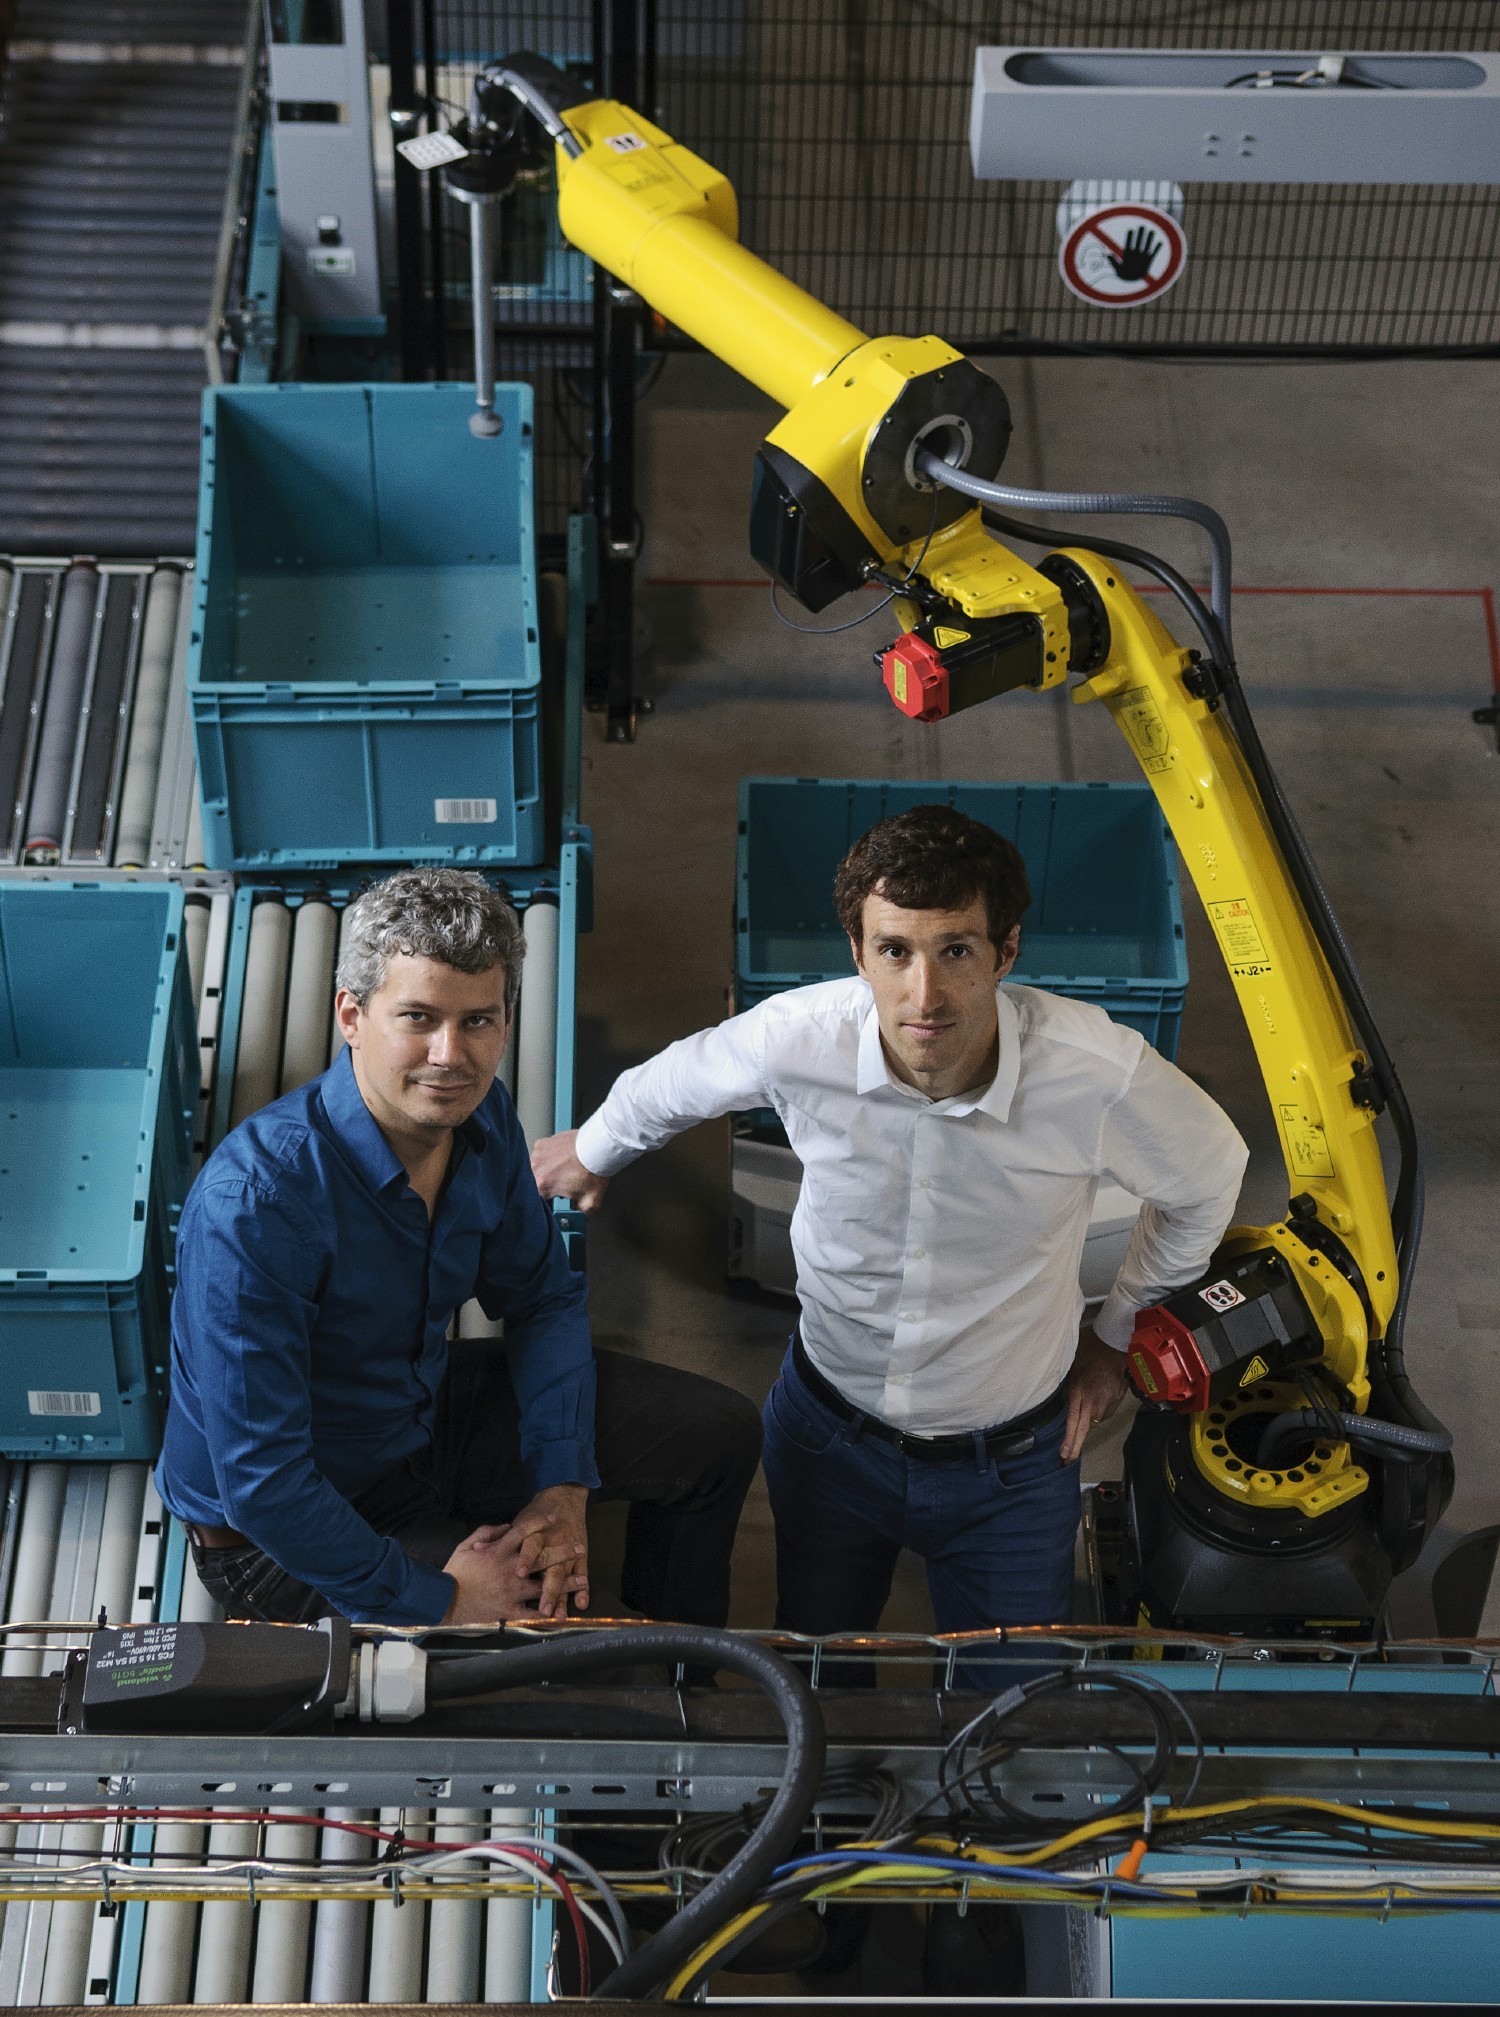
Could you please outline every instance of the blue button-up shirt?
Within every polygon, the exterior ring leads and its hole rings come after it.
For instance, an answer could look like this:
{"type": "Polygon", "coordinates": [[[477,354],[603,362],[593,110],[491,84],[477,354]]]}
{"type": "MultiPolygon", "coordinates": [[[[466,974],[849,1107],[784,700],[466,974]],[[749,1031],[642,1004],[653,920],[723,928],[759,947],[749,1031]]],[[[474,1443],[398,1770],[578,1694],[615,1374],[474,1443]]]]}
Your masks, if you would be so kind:
{"type": "Polygon", "coordinates": [[[448,1180],[432,1218],[365,1104],[346,1050],[325,1074],[250,1116],[209,1157],[185,1204],[177,1241],[178,1284],[172,1311],[172,1392],[157,1485],[167,1508],[189,1522],[233,1527],[354,1620],[414,1625],[439,1622],[453,1597],[453,1580],[373,1531],[348,1500],[430,1442],[452,1313],[471,1297],[505,1325],[504,1349],[520,1409],[521,1452],[530,1490],[565,1482],[598,1485],[593,1456],[594,1373],[582,1278],[571,1271],[559,1232],[537,1192],[511,1097],[497,1084],[456,1135],[448,1180]]]}

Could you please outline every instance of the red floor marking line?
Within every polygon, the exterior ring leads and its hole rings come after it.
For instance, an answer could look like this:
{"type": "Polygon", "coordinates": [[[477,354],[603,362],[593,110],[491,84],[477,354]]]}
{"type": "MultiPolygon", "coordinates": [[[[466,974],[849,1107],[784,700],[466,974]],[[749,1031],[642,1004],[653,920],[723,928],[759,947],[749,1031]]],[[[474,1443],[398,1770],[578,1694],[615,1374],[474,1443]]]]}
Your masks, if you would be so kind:
{"type": "Polygon", "coordinates": [[[1490,658],[1490,665],[1493,690],[1500,696],[1500,626],[1497,622],[1495,596],[1492,587],[1486,587],[1480,591],[1483,601],[1490,658]]]}
{"type": "MultiPolygon", "coordinates": [[[[1495,593],[1492,587],[1339,586],[1318,585],[1239,585],[1232,590],[1235,596],[1377,597],[1473,599],[1481,602],[1484,613],[1492,687],[1500,694],[1500,621],[1497,617],[1495,593]]],[[[768,578],[649,577],[644,585],[649,588],[764,589],[768,578]]],[[[1138,584],[1139,593],[1169,593],[1162,584],[1138,584]]]]}

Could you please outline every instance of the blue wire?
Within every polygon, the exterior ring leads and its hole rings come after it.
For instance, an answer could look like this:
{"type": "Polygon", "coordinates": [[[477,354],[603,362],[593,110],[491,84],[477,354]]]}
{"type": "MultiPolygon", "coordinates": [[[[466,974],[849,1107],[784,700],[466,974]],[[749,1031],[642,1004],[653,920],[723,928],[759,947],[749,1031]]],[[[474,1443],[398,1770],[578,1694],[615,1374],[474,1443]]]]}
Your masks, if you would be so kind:
{"type": "MultiPolygon", "coordinates": [[[[1086,1895],[1092,1887],[1116,1896],[1202,1908],[1212,1902],[1183,1891],[1101,1873],[1084,1878],[1032,1867],[976,1863],[969,1859],[904,1854],[898,1851],[854,1850],[821,1852],[780,1865],[770,1881],[811,1868],[854,1864],[895,1864],[938,1869],[993,1881],[1064,1885],[1086,1895]]],[[[1307,1902],[1307,1911],[1367,1916],[1377,1908],[1393,1915],[1412,1910],[1470,1910],[1493,1913],[1500,1909],[1500,1892],[1493,1899],[1425,1891],[1409,1899],[1322,1899],[1307,1902]]]]}

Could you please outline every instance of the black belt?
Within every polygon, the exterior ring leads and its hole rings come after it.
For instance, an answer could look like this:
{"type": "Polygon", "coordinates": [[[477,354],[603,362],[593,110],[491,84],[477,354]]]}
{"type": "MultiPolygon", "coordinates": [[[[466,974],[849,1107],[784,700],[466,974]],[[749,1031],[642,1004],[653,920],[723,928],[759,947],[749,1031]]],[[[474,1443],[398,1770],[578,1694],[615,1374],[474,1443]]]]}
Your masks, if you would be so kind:
{"type": "Polygon", "coordinates": [[[183,1522],[189,1536],[201,1549],[220,1550],[245,1547],[251,1545],[247,1537],[237,1530],[225,1527],[207,1526],[199,1523],[183,1522]]]}
{"type": "Polygon", "coordinates": [[[1042,1402],[1010,1420],[981,1431],[926,1437],[906,1433],[852,1406],[819,1372],[808,1357],[799,1332],[792,1334],[793,1363],[800,1378],[817,1400],[843,1420],[861,1422],[863,1433],[892,1444],[908,1456],[941,1463],[974,1457],[976,1433],[981,1437],[987,1457],[1006,1458],[1024,1455],[1034,1447],[1036,1430],[1053,1420],[1066,1403],[1068,1384],[1067,1376],[1042,1402]]]}

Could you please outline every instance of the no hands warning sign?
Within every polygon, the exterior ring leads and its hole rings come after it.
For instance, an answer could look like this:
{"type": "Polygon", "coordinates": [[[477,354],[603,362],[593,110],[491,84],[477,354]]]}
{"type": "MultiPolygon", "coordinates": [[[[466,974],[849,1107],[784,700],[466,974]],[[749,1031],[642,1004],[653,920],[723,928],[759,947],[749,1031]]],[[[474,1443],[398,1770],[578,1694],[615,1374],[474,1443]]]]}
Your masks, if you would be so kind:
{"type": "Polygon", "coordinates": [[[1140,202],[1105,205],[1078,219],[1063,239],[1059,263],[1061,275],[1068,288],[1085,301],[1108,308],[1141,306],[1161,296],[1181,276],[1187,256],[1186,240],[1180,224],[1167,211],[1140,202]]]}

